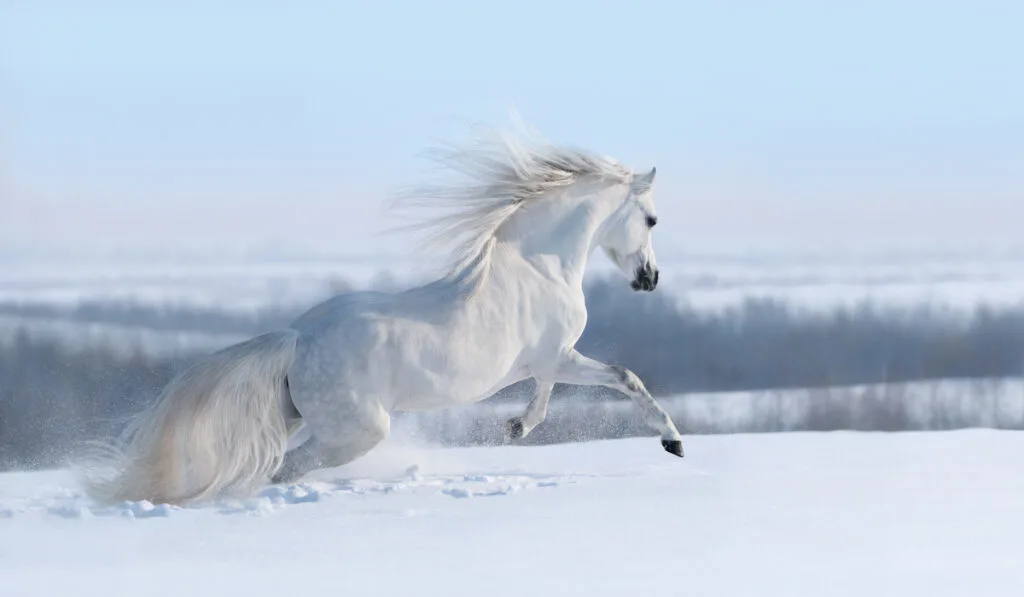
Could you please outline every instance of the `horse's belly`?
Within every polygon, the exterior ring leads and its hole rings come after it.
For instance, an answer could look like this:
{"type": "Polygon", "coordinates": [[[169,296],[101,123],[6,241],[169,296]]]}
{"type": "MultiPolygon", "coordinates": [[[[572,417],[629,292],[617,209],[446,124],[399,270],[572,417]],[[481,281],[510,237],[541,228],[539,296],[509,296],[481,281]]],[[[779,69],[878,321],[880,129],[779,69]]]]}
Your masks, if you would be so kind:
{"type": "Polygon", "coordinates": [[[391,410],[411,412],[437,410],[480,401],[489,398],[503,388],[523,379],[523,375],[508,375],[496,384],[492,383],[469,383],[461,384],[457,381],[449,384],[442,384],[426,392],[399,394],[395,396],[391,410]]]}
{"type": "Polygon", "coordinates": [[[424,359],[401,376],[407,383],[399,382],[392,397],[392,409],[402,411],[416,411],[433,410],[475,402],[486,399],[504,387],[523,378],[524,374],[517,365],[515,355],[482,348],[471,355],[445,359],[440,362],[424,359]]]}

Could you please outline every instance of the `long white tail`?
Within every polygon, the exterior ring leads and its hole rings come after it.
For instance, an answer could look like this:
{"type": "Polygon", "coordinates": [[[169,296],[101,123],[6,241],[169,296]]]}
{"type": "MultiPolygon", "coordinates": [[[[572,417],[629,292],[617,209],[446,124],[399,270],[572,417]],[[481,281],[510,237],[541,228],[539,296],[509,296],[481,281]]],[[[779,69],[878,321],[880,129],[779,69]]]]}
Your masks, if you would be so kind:
{"type": "Polygon", "coordinates": [[[132,421],[117,442],[95,444],[83,463],[83,484],[90,497],[103,503],[145,499],[155,503],[181,504],[227,495],[246,495],[258,488],[280,467],[286,450],[289,432],[286,411],[286,375],[293,361],[298,334],[293,329],[265,334],[221,350],[200,360],[169,382],[155,402],[132,421]]]}

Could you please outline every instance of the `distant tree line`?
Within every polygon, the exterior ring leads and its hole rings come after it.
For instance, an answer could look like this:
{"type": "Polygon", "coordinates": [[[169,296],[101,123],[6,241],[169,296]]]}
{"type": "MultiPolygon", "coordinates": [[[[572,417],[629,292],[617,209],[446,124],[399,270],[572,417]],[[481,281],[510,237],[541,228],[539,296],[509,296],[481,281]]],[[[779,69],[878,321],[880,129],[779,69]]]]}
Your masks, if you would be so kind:
{"type": "Polygon", "coordinates": [[[853,306],[821,310],[799,309],[779,300],[752,298],[719,311],[679,307],[671,296],[655,294],[637,296],[613,281],[603,280],[589,286],[587,300],[591,315],[579,346],[581,351],[603,360],[628,365],[645,381],[653,393],[665,395],[685,392],[810,387],[946,378],[1019,376],[1024,373],[1024,302],[1008,307],[979,306],[968,314],[930,305],[908,308],[885,307],[866,302],[853,306]]]}
{"type": "MultiPolygon", "coordinates": [[[[800,310],[775,299],[752,299],[718,311],[681,306],[669,293],[634,293],[620,279],[599,279],[587,284],[586,293],[590,315],[587,328],[577,347],[587,355],[634,369],[655,395],[791,388],[816,388],[948,378],[1018,378],[1024,371],[1024,305],[995,308],[982,306],[967,314],[951,312],[932,306],[901,310],[867,303],[821,311],[800,310]]],[[[125,416],[143,407],[172,375],[198,355],[192,353],[160,358],[138,352],[125,357],[101,346],[74,347],[62,341],[40,339],[28,331],[34,318],[135,326],[148,329],[250,335],[285,326],[300,310],[281,307],[245,314],[206,309],[87,303],[69,309],[40,305],[0,304],[0,315],[19,317],[26,328],[0,340],[0,468],[53,465],[81,440],[118,430],[125,416]]],[[[584,393],[588,400],[624,398],[608,389],[555,387],[554,402],[584,393]]],[[[834,399],[807,411],[814,421],[850,420],[855,415],[819,411],[823,408],[839,408],[841,401],[834,399]]],[[[489,403],[526,400],[532,386],[525,381],[500,392],[489,403]]],[[[860,417],[879,429],[907,428],[875,406],[878,416],[860,417]]],[[[749,408],[773,408],[769,400],[749,408]]],[[[956,427],[955,420],[943,424],[956,427]]]]}

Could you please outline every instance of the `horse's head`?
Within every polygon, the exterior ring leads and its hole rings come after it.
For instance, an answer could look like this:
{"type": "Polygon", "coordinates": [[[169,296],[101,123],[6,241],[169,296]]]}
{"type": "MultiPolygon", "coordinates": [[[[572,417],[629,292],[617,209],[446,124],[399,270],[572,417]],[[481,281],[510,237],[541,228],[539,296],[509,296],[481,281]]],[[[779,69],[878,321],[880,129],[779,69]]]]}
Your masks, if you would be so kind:
{"type": "Polygon", "coordinates": [[[654,167],[648,173],[635,176],[629,186],[629,192],[625,200],[605,223],[598,239],[599,244],[611,260],[632,280],[631,285],[634,290],[652,291],[657,287],[659,275],[652,243],[652,231],[657,222],[653,199],[652,187],[656,172],[654,167]]]}

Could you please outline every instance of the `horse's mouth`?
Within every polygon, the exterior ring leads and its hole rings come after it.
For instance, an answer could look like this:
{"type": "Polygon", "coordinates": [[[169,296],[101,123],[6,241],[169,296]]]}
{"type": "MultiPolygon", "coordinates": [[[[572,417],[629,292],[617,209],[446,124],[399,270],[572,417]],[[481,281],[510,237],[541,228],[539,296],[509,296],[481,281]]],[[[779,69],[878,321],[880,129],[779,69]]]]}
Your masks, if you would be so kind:
{"type": "Polygon", "coordinates": [[[639,268],[636,275],[631,284],[631,288],[635,291],[642,291],[651,292],[658,286],[659,270],[648,268],[639,268]]]}
{"type": "Polygon", "coordinates": [[[649,279],[643,280],[634,280],[631,284],[631,288],[635,291],[642,291],[649,292],[653,291],[656,287],[656,282],[649,279]]]}

